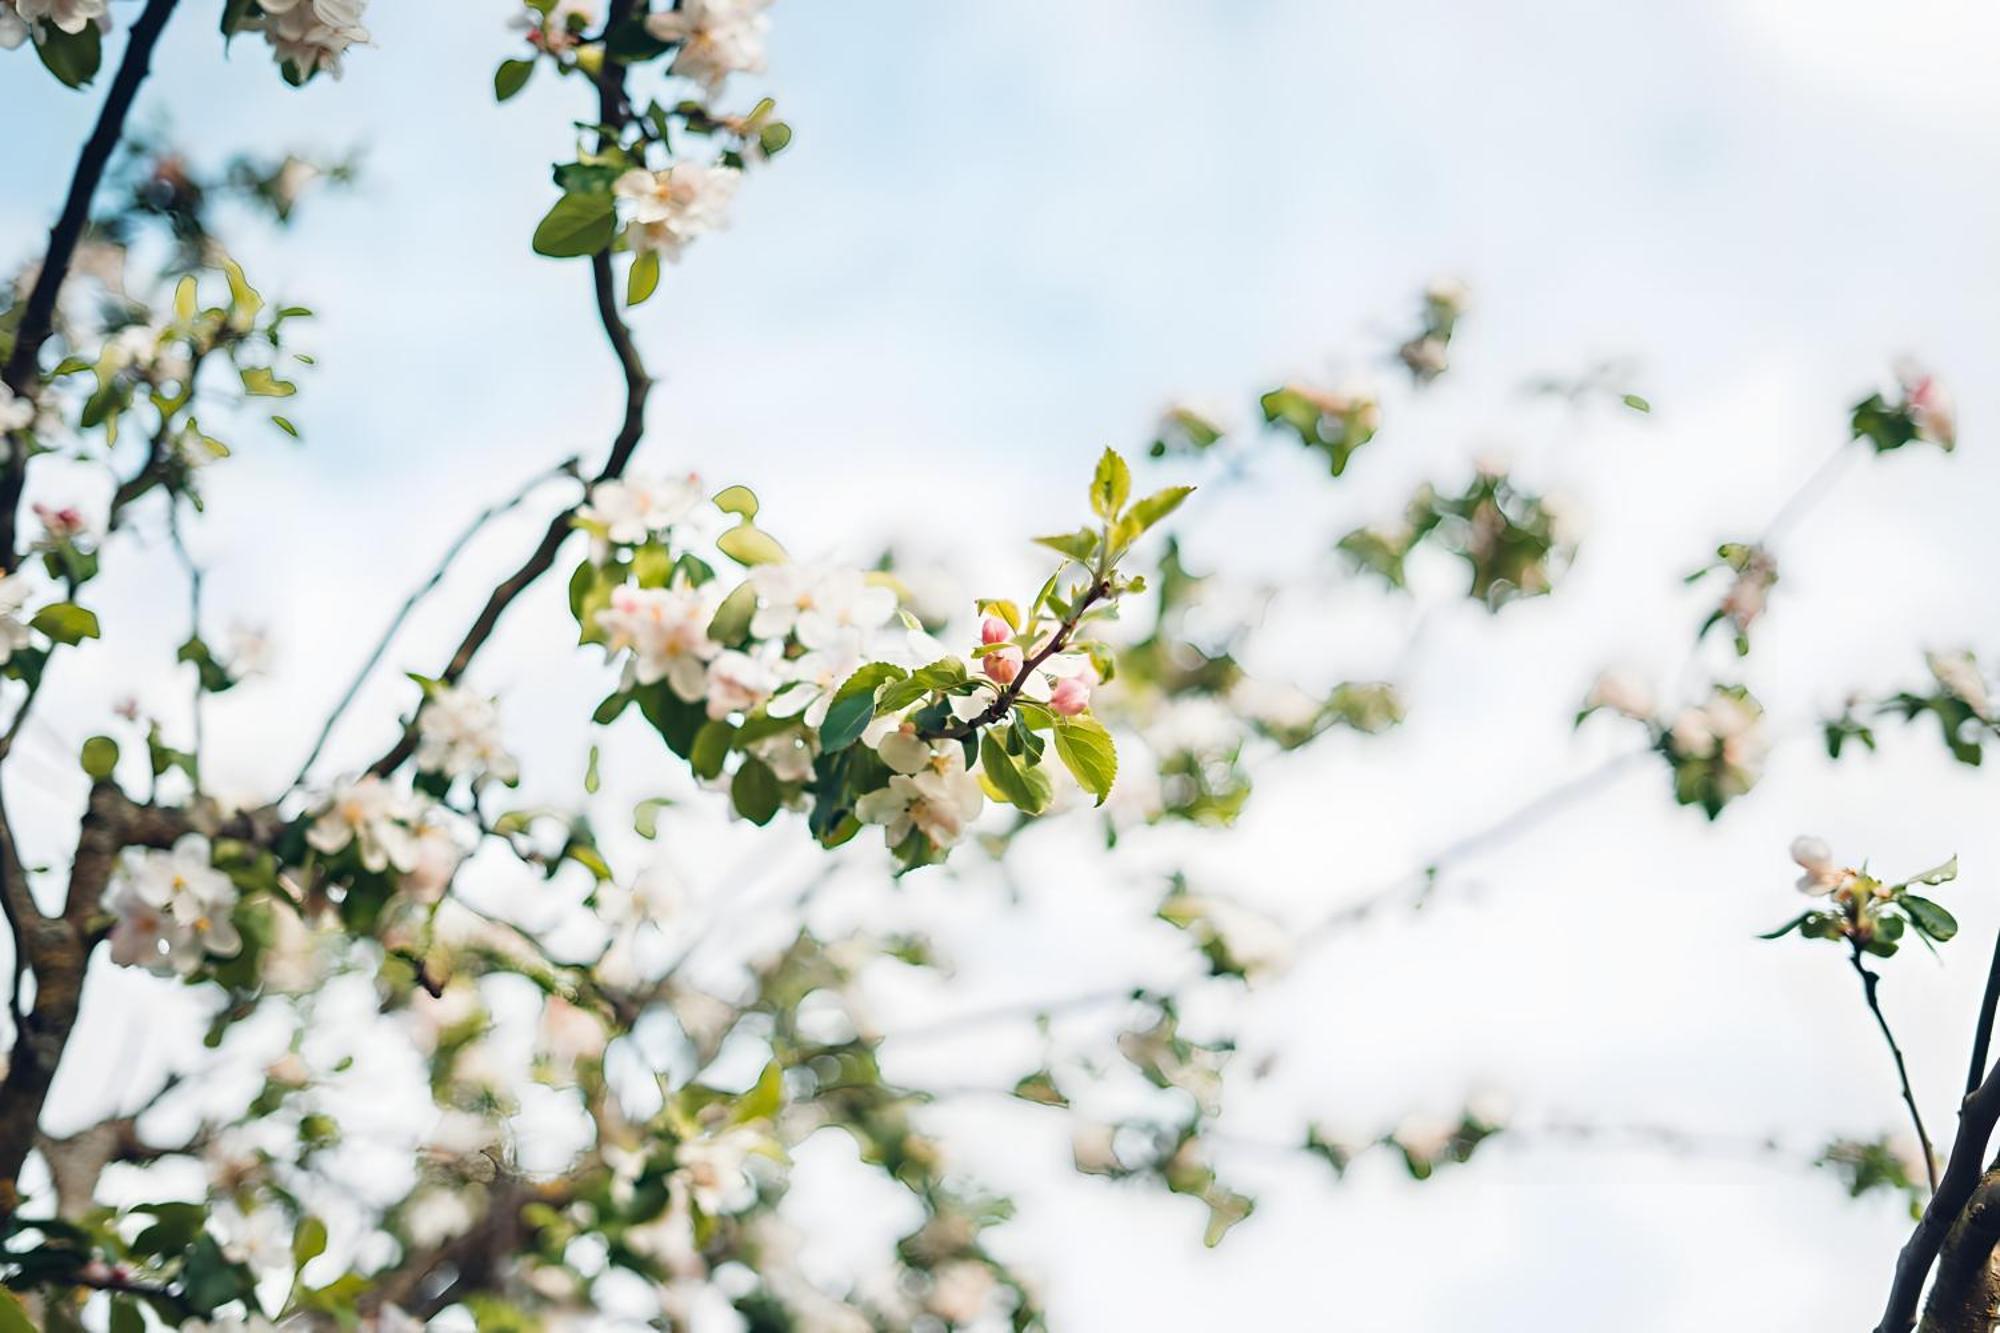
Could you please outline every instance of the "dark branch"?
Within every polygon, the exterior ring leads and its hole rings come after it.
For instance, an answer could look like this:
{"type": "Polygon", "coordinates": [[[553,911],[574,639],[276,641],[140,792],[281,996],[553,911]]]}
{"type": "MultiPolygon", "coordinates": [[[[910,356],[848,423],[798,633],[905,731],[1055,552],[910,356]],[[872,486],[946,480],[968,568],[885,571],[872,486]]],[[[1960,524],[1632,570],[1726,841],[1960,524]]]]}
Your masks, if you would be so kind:
{"type": "Polygon", "coordinates": [[[1996,936],[1995,943],[1976,1027],[1966,1091],[1968,1097],[1984,1081],[1990,1062],[1990,1047],[1996,1012],[1996,1008],[2000,1008],[2000,936],[1996,936]]]}
{"type": "Polygon", "coordinates": [[[1996,1123],[2000,1121],[2000,1076],[1990,1074],[1962,1104],[1958,1131],[1936,1188],[1909,1240],[1899,1254],[1886,1307],[1875,1333],[1907,1333],[1913,1327],[1921,1291],[1947,1235],[1981,1183],[1985,1153],[1996,1123]]]}
{"type": "Polygon", "coordinates": [[[1935,1194],[1939,1182],[1935,1155],[1910,1083],[1904,1057],[1881,1008],[1877,993],[1879,977],[1863,964],[1860,944],[1851,941],[1851,964],[1863,982],[1866,1002],[1891,1053],[1897,1073],[1902,1097],[1909,1111],[1924,1160],[1926,1175],[1931,1189],[1935,1194]]]}
{"type": "MultiPolygon", "coordinates": [[[[604,333],[619,361],[626,386],[623,418],[602,467],[591,480],[591,485],[622,477],[643,434],[645,407],[652,384],[620,309],[609,250],[596,253],[590,259],[596,305],[604,333]]],[[[459,681],[513,602],[552,567],[559,550],[571,532],[576,505],[554,516],[537,547],[515,572],[497,585],[438,678],[449,684],[459,681]]],[[[607,52],[597,78],[599,117],[608,138],[614,138],[630,117],[625,98],[625,66],[607,52]]],[[[413,723],[406,726],[395,745],[368,769],[380,777],[395,771],[415,751],[416,735],[413,723]]],[[[613,0],[607,21],[607,31],[617,28],[632,11],[632,0],[613,0]]]]}
{"type": "Polygon", "coordinates": [[[573,457],[554,467],[540,472],[510,496],[483,509],[449,545],[432,573],[405,598],[329,715],[291,785],[294,790],[303,785],[337,725],[419,603],[439,585],[463,551],[489,523],[521,506],[542,484],[557,477],[578,475],[579,460],[573,457]]]}
{"type": "MultiPolygon", "coordinates": [[[[79,241],[88,222],[91,203],[119,140],[139,86],[148,73],[152,52],[177,0],[150,0],[134,24],[122,60],[97,121],[80,154],[62,210],[53,226],[41,269],[27,299],[16,338],[0,376],[17,395],[32,398],[39,392],[39,352],[52,331],[57,301],[79,241]]],[[[26,479],[28,444],[19,432],[10,440],[4,476],[0,476],[0,565],[11,571],[17,564],[16,539],[19,506],[26,479]]]]}

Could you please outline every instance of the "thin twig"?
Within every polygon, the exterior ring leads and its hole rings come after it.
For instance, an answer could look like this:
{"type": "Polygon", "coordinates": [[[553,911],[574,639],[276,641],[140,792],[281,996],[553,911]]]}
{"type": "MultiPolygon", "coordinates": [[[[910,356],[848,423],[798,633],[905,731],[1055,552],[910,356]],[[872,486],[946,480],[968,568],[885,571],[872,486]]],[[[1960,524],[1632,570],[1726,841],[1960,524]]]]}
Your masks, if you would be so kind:
{"type": "Polygon", "coordinates": [[[997,692],[995,698],[981,713],[968,720],[957,720],[923,733],[928,739],[961,740],[1002,719],[1017,700],[1035,671],[1065,648],[1089,607],[1111,594],[1109,576],[1099,575],[1091,584],[1049,640],[1025,659],[1015,677],[997,692]]]}
{"type": "Polygon", "coordinates": [[[1443,847],[1418,868],[1359,898],[1332,911],[1304,931],[1301,944],[1314,944],[1341,928],[1358,923],[1397,897],[1410,897],[1414,906],[1425,901],[1443,869],[1476,853],[1510,842],[1578,801],[1597,792],[1611,778],[1653,753],[1650,749],[1620,753],[1580,775],[1554,786],[1492,823],[1443,847]]]}
{"type": "MultiPolygon", "coordinates": [[[[91,203],[119,141],[138,88],[147,75],[153,50],[177,0],[150,0],[132,27],[121,62],[96,123],[79,156],[62,210],[53,225],[40,271],[26,301],[11,350],[0,377],[15,394],[31,399],[39,396],[39,352],[52,331],[58,297],[89,216],[91,203]]],[[[24,432],[16,432],[9,440],[4,476],[0,476],[0,568],[11,572],[17,565],[16,536],[19,508],[26,480],[28,445],[24,432]]]]}
{"type": "Polygon", "coordinates": [[[431,574],[404,599],[323,724],[311,748],[291,784],[292,791],[303,786],[315,762],[319,759],[335,728],[420,602],[439,586],[460,555],[488,524],[521,506],[543,484],[560,476],[577,477],[580,461],[573,456],[554,467],[538,473],[510,496],[483,508],[447,548],[431,574]]]}
{"type": "Polygon", "coordinates": [[[1851,941],[1850,962],[1862,981],[1867,1004],[1892,1055],[1899,1081],[1902,1097],[1909,1111],[1923,1155],[1928,1182],[1933,1194],[1938,1190],[1939,1179],[1934,1152],[1910,1083],[1904,1057],[1879,1003],[1877,992],[1879,976],[1864,965],[1860,944],[1851,941]]]}

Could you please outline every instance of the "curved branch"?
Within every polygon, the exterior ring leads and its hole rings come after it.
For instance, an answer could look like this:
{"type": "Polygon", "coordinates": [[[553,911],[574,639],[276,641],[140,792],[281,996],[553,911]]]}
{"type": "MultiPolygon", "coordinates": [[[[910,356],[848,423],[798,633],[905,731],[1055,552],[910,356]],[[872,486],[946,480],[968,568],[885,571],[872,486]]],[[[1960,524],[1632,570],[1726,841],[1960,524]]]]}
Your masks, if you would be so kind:
{"type": "MultiPolygon", "coordinates": [[[[653,384],[619,307],[611,256],[607,249],[590,257],[596,307],[603,330],[620,364],[626,388],[623,418],[602,467],[591,480],[591,486],[622,476],[643,435],[645,406],[653,384]]],[[[446,683],[457,683],[514,601],[553,566],[557,553],[570,534],[577,504],[557,513],[534,550],[514,573],[498,584],[438,678],[446,683]]],[[[625,100],[625,67],[607,51],[597,78],[599,122],[611,138],[630,120],[625,100]]],[[[375,776],[387,776],[408,759],[415,749],[416,735],[413,721],[389,750],[368,768],[375,776]]],[[[607,21],[607,31],[617,28],[632,11],[632,0],[613,0],[607,21]]]]}
{"type": "MultiPolygon", "coordinates": [[[[148,73],[152,53],[177,0],[149,0],[133,27],[101,113],[79,156],[64,205],[50,231],[49,244],[0,378],[15,394],[33,398],[39,385],[39,352],[52,331],[58,297],[89,216],[91,203],[118,142],[138,89],[148,73]]],[[[27,439],[19,432],[10,439],[4,476],[0,476],[0,567],[10,571],[17,565],[16,538],[19,505],[25,484],[28,455],[27,439]]]]}

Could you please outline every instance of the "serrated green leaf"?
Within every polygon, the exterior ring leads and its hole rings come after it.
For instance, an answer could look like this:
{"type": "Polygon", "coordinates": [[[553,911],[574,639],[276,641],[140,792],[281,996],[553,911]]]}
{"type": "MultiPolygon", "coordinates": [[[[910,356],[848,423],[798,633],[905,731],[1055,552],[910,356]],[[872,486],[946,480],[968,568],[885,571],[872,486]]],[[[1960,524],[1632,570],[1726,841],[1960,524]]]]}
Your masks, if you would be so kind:
{"type": "Polygon", "coordinates": [[[1129,497],[1131,486],[1130,466],[1114,450],[1107,448],[1101,456],[1094,473],[1090,489],[1090,501],[1093,512],[1108,522],[1117,517],[1129,497]]]}
{"type": "Polygon", "coordinates": [[[1948,941],[1956,935],[1959,926],[1954,916],[1940,904],[1914,894],[1904,893],[1897,900],[1920,932],[1939,942],[1948,941]]]}
{"type": "Polygon", "coordinates": [[[1081,786],[1095,796],[1097,805],[1101,806],[1111,790],[1117,771],[1117,759],[1114,742],[1106,729],[1093,718],[1082,716],[1071,718],[1058,718],[1053,732],[1058,755],[1081,786]]]}
{"type": "Polygon", "coordinates": [[[1046,810],[1053,793],[1052,786],[1046,774],[1033,767],[1024,765],[1005,749],[994,729],[988,729],[983,735],[980,749],[981,767],[990,788],[999,798],[1029,814],[1039,814],[1046,810]]]}

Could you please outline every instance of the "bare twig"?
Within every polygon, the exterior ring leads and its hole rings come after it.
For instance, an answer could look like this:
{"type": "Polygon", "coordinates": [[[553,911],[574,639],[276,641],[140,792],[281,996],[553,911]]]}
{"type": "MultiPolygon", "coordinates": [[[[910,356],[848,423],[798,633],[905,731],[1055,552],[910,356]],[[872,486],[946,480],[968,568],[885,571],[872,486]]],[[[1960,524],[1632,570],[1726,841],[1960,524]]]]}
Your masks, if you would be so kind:
{"type": "Polygon", "coordinates": [[[1899,1081],[1902,1097],[1909,1111],[1924,1159],[1926,1173],[1931,1190],[1935,1193],[1938,1187],[1938,1176],[1935,1155],[1911,1086],[1903,1054],[1886,1019],[1877,995],[1879,976],[1864,965],[1860,944],[1851,941],[1850,962],[1862,981],[1867,1004],[1892,1055],[1899,1081]]]}
{"type": "MultiPolygon", "coordinates": [[[[79,241],[88,222],[91,203],[121,136],[139,86],[147,75],[152,53],[177,0],[149,0],[133,26],[121,62],[97,121],[80,154],[62,210],[50,230],[49,244],[36,280],[28,296],[14,342],[0,376],[14,393],[33,399],[39,390],[39,352],[52,331],[57,301],[79,241]]],[[[17,564],[16,538],[19,506],[26,480],[29,442],[18,432],[9,440],[4,475],[0,475],[0,567],[11,572],[17,564]]]]}
{"type": "Polygon", "coordinates": [[[350,706],[420,602],[438,587],[463,551],[489,523],[521,506],[543,484],[560,476],[577,477],[580,460],[572,457],[552,468],[542,470],[511,495],[484,508],[448,546],[433,571],[402,602],[325,721],[291,785],[294,791],[303,785],[343,715],[350,706]]]}
{"type": "Polygon", "coordinates": [[[1397,898],[1409,898],[1413,906],[1423,903],[1439,875],[1450,866],[1477,853],[1506,844],[1597,791],[1617,775],[1653,753],[1650,749],[1623,753],[1549,789],[1489,825],[1452,842],[1432,855],[1420,868],[1326,914],[1303,933],[1302,944],[1314,944],[1342,928],[1356,924],[1397,898]]]}

